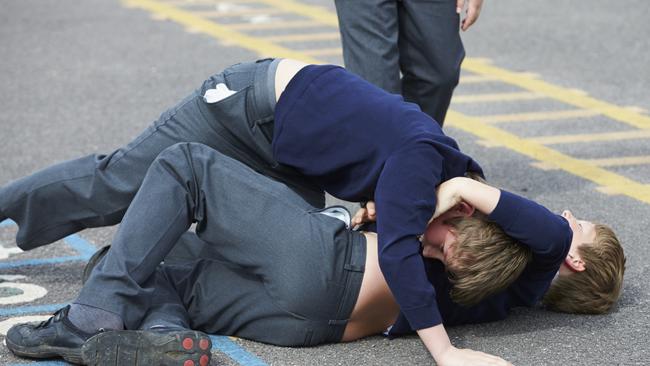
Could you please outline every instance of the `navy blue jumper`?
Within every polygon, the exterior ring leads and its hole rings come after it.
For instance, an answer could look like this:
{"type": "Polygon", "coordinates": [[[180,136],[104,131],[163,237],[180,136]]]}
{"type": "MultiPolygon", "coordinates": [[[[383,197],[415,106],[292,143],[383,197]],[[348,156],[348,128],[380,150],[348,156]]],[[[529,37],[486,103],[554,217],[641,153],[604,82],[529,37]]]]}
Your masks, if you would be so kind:
{"type": "Polygon", "coordinates": [[[470,171],[482,174],[480,166],[469,157],[460,152],[456,142],[444,134],[439,126],[415,104],[405,102],[401,96],[388,93],[337,66],[327,65],[310,65],[298,72],[289,83],[276,105],[273,144],[274,158],[280,163],[296,168],[299,172],[313,178],[322,189],[336,197],[350,201],[374,200],[376,204],[380,267],[403,315],[412,329],[422,329],[440,324],[442,320],[436,301],[435,289],[428,280],[417,237],[422,234],[435,209],[436,203],[436,187],[442,182],[470,171]]]}

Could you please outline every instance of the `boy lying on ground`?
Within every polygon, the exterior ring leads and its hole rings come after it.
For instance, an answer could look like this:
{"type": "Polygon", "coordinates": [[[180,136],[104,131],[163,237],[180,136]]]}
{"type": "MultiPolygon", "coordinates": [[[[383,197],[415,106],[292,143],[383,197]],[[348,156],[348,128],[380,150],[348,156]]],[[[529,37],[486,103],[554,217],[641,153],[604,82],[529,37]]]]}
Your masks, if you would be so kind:
{"type": "MultiPolygon", "coordinates": [[[[15,354],[33,357],[61,356],[72,362],[93,365],[106,364],[135,365],[136,360],[148,360],[148,364],[183,365],[189,360],[203,366],[209,362],[209,340],[203,332],[236,336],[282,346],[308,346],[330,342],[349,341],[384,332],[393,337],[413,331],[395,325],[401,311],[380,270],[376,234],[349,230],[335,209],[317,210],[285,186],[205,146],[191,143],[175,145],[162,153],[151,166],[140,189],[126,213],[110,250],[94,269],[74,303],[105,311],[102,317],[70,318],[67,306],[49,320],[38,325],[30,324],[15,325],[7,334],[7,345],[15,354]],[[173,249],[188,259],[161,262],[194,221],[198,238],[173,249]],[[128,330],[119,330],[123,321],[128,330]]],[[[601,312],[610,308],[620,292],[624,263],[623,251],[610,229],[575,219],[568,211],[559,217],[532,201],[467,178],[455,178],[440,185],[437,211],[422,237],[422,260],[428,270],[429,279],[438,293],[438,306],[447,325],[503,319],[512,306],[531,306],[538,302],[551,284],[573,283],[584,276],[590,279],[603,275],[603,285],[580,288],[569,296],[593,298],[591,302],[573,304],[572,311],[601,312]],[[486,297],[473,279],[481,274],[492,277],[496,294],[486,297]],[[585,254],[593,251],[598,253],[592,264],[585,254]],[[472,305],[462,306],[453,301],[454,297],[472,305]],[[519,275],[516,281],[508,286],[510,277],[519,275]],[[448,266],[451,282],[445,272],[444,263],[448,266]]],[[[460,351],[468,364],[508,365],[503,359],[479,352],[457,349],[449,343],[440,345],[438,364],[454,364],[453,353],[460,351]]],[[[561,303],[548,298],[551,307],[561,303]]]]}

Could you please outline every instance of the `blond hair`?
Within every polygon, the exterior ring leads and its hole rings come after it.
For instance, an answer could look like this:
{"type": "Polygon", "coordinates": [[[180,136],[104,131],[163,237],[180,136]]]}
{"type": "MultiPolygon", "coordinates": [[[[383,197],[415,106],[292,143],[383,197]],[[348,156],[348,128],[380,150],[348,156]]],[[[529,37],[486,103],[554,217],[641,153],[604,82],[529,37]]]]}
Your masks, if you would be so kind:
{"type": "Polygon", "coordinates": [[[453,246],[453,256],[446,262],[448,275],[453,285],[450,295],[453,301],[465,306],[471,306],[489,296],[505,289],[517,279],[532,257],[531,249],[522,245],[505,233],[496,223],[488,221],[486,216],[477,212],[472,217],[458,217],[446,220],[445,224],[449,224],[456,235],[456,240],[453,246]]]}
{"type": "Polygon", "coordinates": [[[609,311],[618,299],[622,288],[626,260],[621,244],[611,228],[598,223],[595,228],[596,232],[596,237],[593,243],[586,243],[579,246],[577,250],[584,262],[585,270],[556,278],[543,299],[543,304],[553,311],[570,313],[601,314],[609,311]]]}

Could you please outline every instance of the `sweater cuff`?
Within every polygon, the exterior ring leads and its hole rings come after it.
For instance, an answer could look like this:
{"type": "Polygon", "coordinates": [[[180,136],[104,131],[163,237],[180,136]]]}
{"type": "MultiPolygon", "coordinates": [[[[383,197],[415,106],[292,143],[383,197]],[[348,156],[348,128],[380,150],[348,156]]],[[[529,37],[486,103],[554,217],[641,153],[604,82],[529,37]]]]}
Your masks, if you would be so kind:
{"type": "Polygon", "coordinates": [[[416,308],[406,309],[402,309],[402,312],[408,321],[410,326],[413,330],[417,330],[429,328],[438,325],[442,323],[442,318],[439,311],[437,304],[434,299],[434,302],[430,305],[420,307],[416,308]]]}
{"type": "Polygon", "coordinates": [[[504,190],[500,190],[500,197],[496,207],[488,216],[489,220],[495,222],[506,232],[518,218],[517,213],[519,209],[517,204],[518,200],[518,196],[504,190]]]}

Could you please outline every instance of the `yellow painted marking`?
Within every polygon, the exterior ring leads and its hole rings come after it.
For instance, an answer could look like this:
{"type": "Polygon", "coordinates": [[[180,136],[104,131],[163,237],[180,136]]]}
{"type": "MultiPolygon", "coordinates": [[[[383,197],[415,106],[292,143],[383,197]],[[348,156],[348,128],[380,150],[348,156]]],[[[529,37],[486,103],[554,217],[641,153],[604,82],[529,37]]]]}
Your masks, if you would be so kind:
{"type": "Polygon", "coordinates": [[[591,110],[577,109],[578,110],[554,111],[533,112],[510,114],[504,114],[480,116],[480,119],[485,123],[497,123],[518,122],[541,121],[561,120],[566,119],[595,116],[599,113],[591,110]]]}
{"type": "Polygon", "coordinates": [[[609,195],[616,195],[619,193],[610,187],[601,186],[597,186],[599,187],[596,187],[596,190],[604,194],[609,195]]]}
{"type": "Polygon", "coordinates": [[[471,58],[467,58],[462,65],[464,69],[473,73],[488,75],[496,77],[502,81],[512,85],[516,85],[527,90],[539,93],[568,104],[604,115],[614,120],[622,122],[638,128],[646,129],[650,128],[650,117],[628,109],[604,101],[598,100],[585,94],[574,91],[533,78],[493,66],[487,63],[471,58]]]}
{"type": "Polygon", "coordinates": [[[503,145],[497,141],[483,140],[481,139],[476,141],[479,145],[490,148],[495,147],[502,147],[503,145]]]}
{"type": "Polygon", "coordinates": [[[447,116],[446,124],[464,131],[485,140],[498,141],[504,146],[514,151],[539,161],[551,163],[560,169],[593,182],[601,186],[605,186],[613,192],[625,195],[646,203],[650,204],[650,187],[614,173],[546,147],[540,144],[526,140],[495,127],[484,124],[480,119],[449,110],[447,116]]]}
{"type": "Polygon", "coordinates": [[[143,9],[166,17],[171,20],[190,28],[201,31],[203,33],[218,39],[236,44],[240,47],[246,49],[256,52],[259,56],[268,56],[298,59],[308,63],[322,63],[318,60],[307,56],[300,52],[289,49],[255,37],[249,36],[199,16],[189,11],[182,10],[153,0],[123,0],[126,5],[143,9]]]}
{"type": "Polygon", "coordinates": [[[532,166],[541,170],[547,171],[560,169],[559,167],[554,164],[550,162],[542,161],[539,161],[531,163],[531,167],[532,166]]]}
{"type": "Polygon", "coordinates": [[[326,33],[310,33],[296,34],[280,35],[276,35],[265,37],[260,37],[263,39],[270,42],[296,42],[307,41],[330,40],[339,40],[339,32],[328,32],[326,33]]]}
{"type": "Polygon", "coordinates": [[[466,76],[461,76],[460,78],[459,85],[479,83],[498,81],[499,79],[493,76],[487,75],[468,75],[466,76]]]}
{"type": "Polygon", "coordinates": [[[531,100],[545,98],[545,96],[536,93],[530,92],[513,92],[511,93],[488,93],[482,94],[462,95],[454,95],[452,99],[452,103],[457,104],[477,103],[510,101],[531,100]]]}
{"type": "Polygon", "coordinates": [[[324,25],[328,25],[338,29],[338,20],[336,15],[330,12],[328,8],[320,6],[310,5],[291,0],[259,0],[260,3],[266,4],[275,8],[303,16],[309,19],[312,19],[324,25]]]}
{"type": "Polygon", "coordinates": [[[341,56],[342,54],[342,48],[338,47],[333,47],[335,48],[326,48],[310,50],[303,50],[302,52],[307,55],[312,56],[341,56]]]}
{"type": "Polygon", "coordinates": [[[274,21],[259,23],[246,23],[228,24],[229,28],[237,30],[255,30],[278,29],[285,29],[304,28],[308,28],[318,26],[318,24],[316,24],[312,21],[301,20],[295,21],[282,20],[280,21],[274,21]]]}
{"type": "Polygon", "coordinates": [[[191,11],[193,15],[208,18],[220,18],[239,17],[259,15],[267,15],[282,14],[287,13],[281,9],[265,8],[256,8],[254,9],[237,10],[227,11],[191,11]]]}
{"type": "Polygon", "coordinates": [[[650,130],[631,130],[633,131],[613,132],[586,134],[560,135],[529,138],[527,140],[532,142],[549,145],[554,144],[572,143],[581,142],[614,141],[636,139],[650,138],[650,130]]]}
{"type": "Polygon", "coordinates": [[[617,157],[613,158],[591,159],[585,159],[586,162],[593,165],[601,167],[627,166],[634,165],[641,165],[650,164],[650,156],[637,156],[617,157]]]}
{"type": "Polygon", "coordinates": [[[235,5],[243,3],[259,3],[259,0],[162,0],[158,1],[166,5],[184,7],[182,6],[195,5],[213,5],[226,4],[231,5],[229,4],[235,5]]]}

